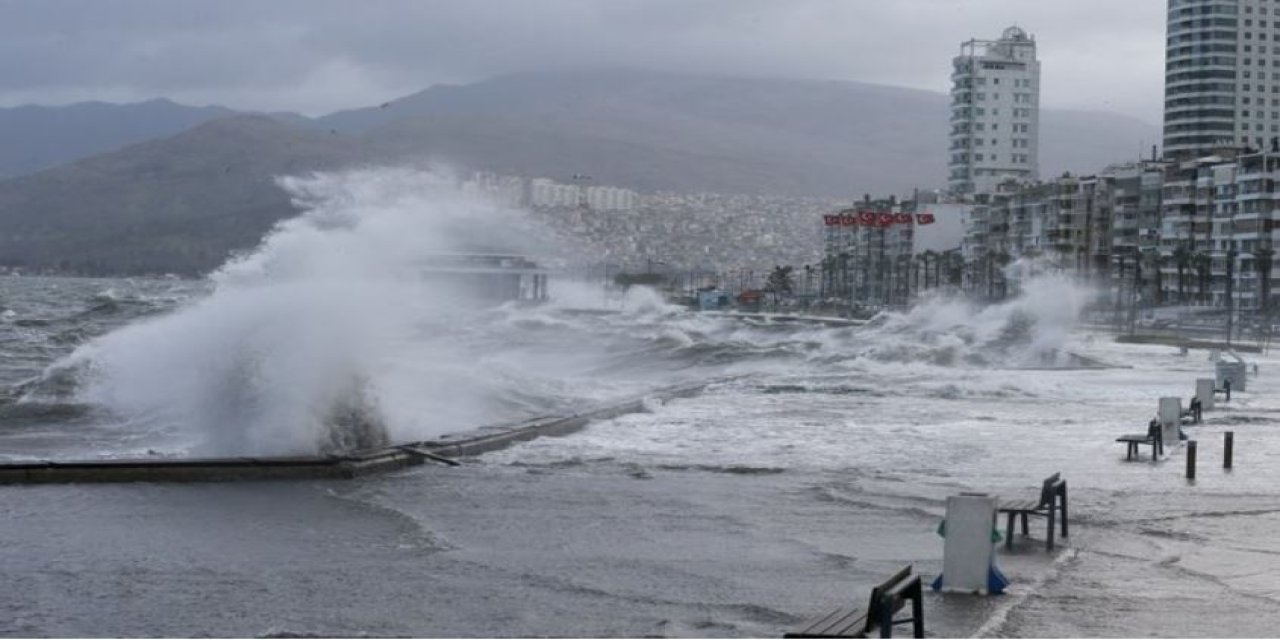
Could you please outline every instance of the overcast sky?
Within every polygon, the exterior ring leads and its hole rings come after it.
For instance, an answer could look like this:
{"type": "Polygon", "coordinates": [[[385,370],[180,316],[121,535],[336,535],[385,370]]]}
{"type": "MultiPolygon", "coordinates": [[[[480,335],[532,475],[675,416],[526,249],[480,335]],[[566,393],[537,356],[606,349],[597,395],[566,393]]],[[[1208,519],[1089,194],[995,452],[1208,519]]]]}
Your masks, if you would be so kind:
{"type": "Polygon", "coordinates": [[[1165,0],[511,0],[0,0],[0,106],[100,100],[119,102],[164,97],[191,104],[220,104],[240,109],[301,111],[310,115],[372,105],[440,83],[466,83],[509,72],[572,67],[626,67],[874,82],[947,92],[950,62],[964,39],[995,39],[1006,26],[1018,24],[1036,37],[1042,66],[1042,104],[1047,107],[1112,110],[1158,124],[1161,116],[1165,0]]]}

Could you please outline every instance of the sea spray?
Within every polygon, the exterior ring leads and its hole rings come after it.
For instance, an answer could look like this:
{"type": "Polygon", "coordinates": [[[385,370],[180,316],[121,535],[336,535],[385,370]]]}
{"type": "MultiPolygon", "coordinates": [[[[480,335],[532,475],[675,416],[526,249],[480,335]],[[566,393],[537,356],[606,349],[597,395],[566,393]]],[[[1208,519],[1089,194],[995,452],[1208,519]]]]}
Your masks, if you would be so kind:
{"type": "Polygon", "coordinates": [[[1057,358],[1093,292],[1069,275],[1020,262],[1009,266],[1020,279],[1019,293],[1005,301],[983,305],[956,295],[933,294],[903,313],[887,312],[875,317],[867,328],[858,333],[861,354],[883,361],[924,361],[942,365],[1020,366],[1057,358]]]}
{"type": "Polygon", "coordinates": [[[464,252],[529,253],[530,223],[518,213],[461,193],[448,174],[401,169],[372,169],[279,180],[303,213],[277,225],[256,250],[233,259],[210,277],[215,287],[208,297],[165,316],[131,325],[89,343],[54,368],[81,371],[80,398],[132,421],[190,434],[193,453],[204,455],[273,455],[328,453],[432,436],[473,425],[467,421],[486,417],[484,385],[472,362],[476,356],[443,335],[467,328],[470,318],[483,313],[465,288],[418,277],[423,261],[434,255],[464,252]]]}

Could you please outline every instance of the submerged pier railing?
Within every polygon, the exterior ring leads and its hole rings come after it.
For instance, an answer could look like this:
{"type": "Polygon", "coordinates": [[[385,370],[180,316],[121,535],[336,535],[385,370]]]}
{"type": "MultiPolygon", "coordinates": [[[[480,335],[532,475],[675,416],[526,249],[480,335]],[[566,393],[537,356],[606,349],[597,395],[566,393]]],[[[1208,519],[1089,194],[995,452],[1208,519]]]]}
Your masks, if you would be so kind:
{"type": "Polygon", "coordinates": [[[99,459],[91,460],[43,460],[0,462],[0,484],[171,482],[209,482],[302,479],[347,479],[420,465],[430,461],[453,464],[453,458],[476,455],[539,437],[567,435],[583,428],[590,423],[644,410],[646,399],[666,400],[697,395],[716,380],[660,388],[643,395],[567,416],[548,417],[481,429],[428,441],[407,443],[342,455],[265,457],[99,459]]]}

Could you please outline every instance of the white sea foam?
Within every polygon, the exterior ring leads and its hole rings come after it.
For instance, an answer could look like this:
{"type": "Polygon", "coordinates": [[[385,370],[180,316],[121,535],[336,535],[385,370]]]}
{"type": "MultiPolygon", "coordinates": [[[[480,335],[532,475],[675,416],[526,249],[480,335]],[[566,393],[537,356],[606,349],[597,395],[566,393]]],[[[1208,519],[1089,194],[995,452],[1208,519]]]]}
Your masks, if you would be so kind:
{"type": "Polygon", "coordinates": [[[212,276],[215,288],[209,297],[163,317],[125,327],[78,350],[69,360],[91,372],[81,391],[84,400],[104,406],[125,417],[176,426],[194,435],[201,454],[301,454],[426,437],[461,428],[486,415],[486,393],[493,381],[474,366],[475,354],[440,335],[443,328],[467,327],[467,317],[477,314],[467,291],[442,281],[424,282],[415,276],[415,264],[427,255],[478,250],[528,253],[527,222],[519,213],[461,194],[448,174],[398,169],[374,169],[279,180],[305,212],[278,225],[256,250],[230,262],[212,276]]]}

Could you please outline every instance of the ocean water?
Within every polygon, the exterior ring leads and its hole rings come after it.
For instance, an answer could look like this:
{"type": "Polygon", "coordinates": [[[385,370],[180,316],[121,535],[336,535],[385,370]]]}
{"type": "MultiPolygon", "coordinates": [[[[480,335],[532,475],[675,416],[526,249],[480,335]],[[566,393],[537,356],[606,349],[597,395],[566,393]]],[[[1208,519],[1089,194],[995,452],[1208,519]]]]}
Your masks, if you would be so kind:
{"type": "Polygon", "coordinates": [[[0,542],[9,589],[0,592],[0,633],[7,636],[771,637],[837,604],[862,602],[870,586],[908,562],[930,580],[942,569],[942,540],[935,534],[947,496],[967,491],[1033,498],[1043,477],[1060,471],[1070,484],[1072,536],[1053,555],[1044,551],[1042,521],[997,560],[1014,585],[1001,597],[928,594],[925,619],[933,636],[1270,636],[1280,627],[1280,537],[1278,356],[1245,354],[1260,370],[1244,391],[1187,433],[1201,445],[1198,480],[1183,479],[1184,447],[1157,461],[1126,462],[1116,435],[1143,430],[1161,396],[1190,397],[1195,379],[1213,374],[1206,351],[1118,344],[1075,323],[1089,293],[1048,275],[1008,304],[982,308],[942,297],[854,328],[801,327],[702,315],[665,305],[652,291],[611,298],[589,284],[553,280],[549,305],[488,307],[465,304],[465,293],[416,286],[401,270],[416,250],[395,240],[409,227],[434,238],[433,250],[458,244],[450,225],[407,214],[427,210],[443,220],[512,213],[404,183],[404,174],[328,176],[293,186],[313,211],[207,281],[1,278],[0,455],[10,459],[314,452],[344,441],[340,429],[376,424],[393,442],[468,431],[486,424],[560,413],[683,381],[716,380],[700,397],[648,403],[648,411],[596,423],[570,436],[535,440],[466,460],[457,468],[429,466],[353,481],[5,487],[0,542]],[[1069,351],[1113,365],[1104,369],[1059,369],[1069,351]],[[1221,469],[1222,433],[1235,431],[1235,469],[1221,469]],[[356,423],[330,420],[334,403],[358,407],[356,423]]]}

